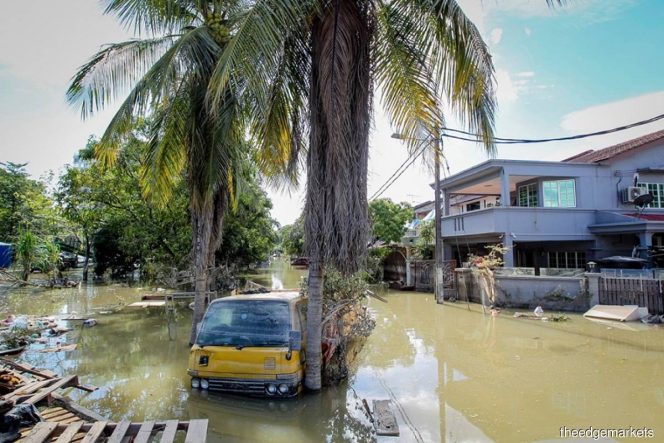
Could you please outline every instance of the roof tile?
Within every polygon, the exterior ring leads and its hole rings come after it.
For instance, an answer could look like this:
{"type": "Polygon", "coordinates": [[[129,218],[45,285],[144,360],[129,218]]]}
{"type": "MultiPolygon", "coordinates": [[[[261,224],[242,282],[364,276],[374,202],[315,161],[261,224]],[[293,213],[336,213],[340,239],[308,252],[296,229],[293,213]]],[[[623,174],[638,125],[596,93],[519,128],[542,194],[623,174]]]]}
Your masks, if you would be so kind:
{"type": "Polygon", "coordinates": [[[664,139],[664,130],[661,130],[618,144],[599,150],[589,150],[563,160],[563,162],[596,163],[613,158],[619,155],[647,144],[660,139],[664,139]]]}

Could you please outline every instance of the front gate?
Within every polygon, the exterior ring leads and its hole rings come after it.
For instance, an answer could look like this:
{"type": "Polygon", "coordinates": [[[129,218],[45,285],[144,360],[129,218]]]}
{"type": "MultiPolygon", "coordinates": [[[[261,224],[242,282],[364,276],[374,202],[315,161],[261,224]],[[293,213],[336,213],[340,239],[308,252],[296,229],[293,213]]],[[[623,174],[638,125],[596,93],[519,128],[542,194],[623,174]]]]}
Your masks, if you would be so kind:
{"type": "MultiPolygon", "coordinates": [[[[435,261],[431,260],[417,260],[411,262],[411,270],[413,278],[413,284],[418,291],[433,292],[435,279],[435,261]]],[[[456,276],[454,270],[456,267],[456,260],[445,260],[443,263],[443,282],[446,297],[456,297],[456,276]]]]}
{"type": "Polygon", "coordinates": [[[637,305],[643,307],[647,307],[650,314],[664,314],[664,280],[660,280],[643,278],[623,278],[607,277],[601,276],[599,283],[599,303],[607,305],[637,305]]]}

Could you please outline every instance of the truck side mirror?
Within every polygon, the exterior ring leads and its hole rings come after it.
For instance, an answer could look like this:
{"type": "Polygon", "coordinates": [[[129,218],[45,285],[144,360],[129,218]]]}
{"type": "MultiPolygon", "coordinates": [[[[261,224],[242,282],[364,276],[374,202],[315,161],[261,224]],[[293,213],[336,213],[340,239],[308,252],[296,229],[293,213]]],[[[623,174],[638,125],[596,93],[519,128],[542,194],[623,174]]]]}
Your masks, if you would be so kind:
{"type": "Polygon", "coordinates": [[[301,349],[302,333],[299,331],[293,330],[289,332],[289,350],[294,351],[300,351],[301,349]]]}

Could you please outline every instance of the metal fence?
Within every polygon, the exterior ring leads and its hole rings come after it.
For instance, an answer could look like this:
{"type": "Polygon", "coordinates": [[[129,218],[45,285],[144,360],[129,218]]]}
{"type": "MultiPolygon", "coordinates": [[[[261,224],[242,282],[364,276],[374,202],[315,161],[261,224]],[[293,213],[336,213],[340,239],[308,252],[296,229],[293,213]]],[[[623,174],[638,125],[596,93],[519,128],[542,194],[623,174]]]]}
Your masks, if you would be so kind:
{"type": "Polygon", "coordinates": [[[624,278],[601,276],[599,283],[599,300],[600,304],[614,305],[636,305],[649,308],[648,309],[651,314],[664,314],[664,280],[660,280],[649,278],[624,278]]]}
{"type": "MultiPolygon", "coordinates": [[[[434,288],[435,270],[435,260],[418,260],[411,262],[411,273],[414,287],[418,291],[433,292],[434,288]]],[[[456,260],[447,260],[443,262],[443,276],[444,288],[446,292],[446,296],[448,296],[448,291],[456,291],[457,286],[456,281],[456,276],[454,271],[456,267],[456,260]]]]}

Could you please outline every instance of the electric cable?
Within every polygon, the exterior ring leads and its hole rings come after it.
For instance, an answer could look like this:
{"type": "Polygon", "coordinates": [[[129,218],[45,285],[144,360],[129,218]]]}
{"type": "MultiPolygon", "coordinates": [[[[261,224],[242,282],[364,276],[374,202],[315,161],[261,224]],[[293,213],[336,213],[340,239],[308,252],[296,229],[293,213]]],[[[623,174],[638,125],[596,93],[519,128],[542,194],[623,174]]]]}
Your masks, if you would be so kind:
{"type": "MultiPolygon", "coordinates": [[[[495,144],[527,144],[542,143],[575,140],[613,133],[622,131],[647,124],[664,119],[664,113],[651,118],[605,130],[563,137],[539,139],[527,139],[494,137],[493,139],[495,144]]],[[[427,146],[423,142],[423,146],[417,151],[410,155],[384,183],[378,189],[369,200],[373,200],[381,195],[414,163],[415,159],[422,154],[427,146]]],[[[443,132],[442,137],[472,142],[481,143],[480,135],[470,132],[452,128],[443,128],[443,132]],[[477,138],[469,138],[445,133],[445,131],[452,132],[477,138]]],[[[421,141],[424,142],[429,140],[427,138],[421,141]]]]}
{"type": "MultiPolygon", "coordinates": [[[[664,119],[664,113],[651,118],[609,129],[594,132],[586,133],[563,137],[538,139],[507,138],[499,137],[493,137],[494,142],[498,144],[517,144],[540,143],[575,140],[618,132],[658,121],[664,119]]],[[[446,131],[453,132],[469,136],[475,137],[475,139],[469,139],[457,136],[453,136],[449,134],[443,134],[444,137],[452,138],[467,141],[482,142],[479,134],[452,128],[443,128],[443,132],[446,131]]]]}
{"type": "Polygon", "coordinates": [[[418,157],[426,150],[427,146],[428,138],[421,141],[421,146],[408,156],[405,160],[385,182],[379,188],[373,195],[369,200],[373,200],[379,196],[397,179],[402,175],[405,171],[414,161],[418,157]]]}

